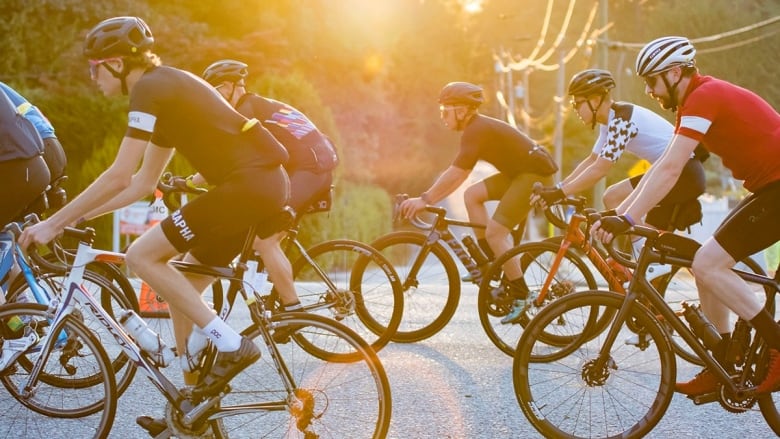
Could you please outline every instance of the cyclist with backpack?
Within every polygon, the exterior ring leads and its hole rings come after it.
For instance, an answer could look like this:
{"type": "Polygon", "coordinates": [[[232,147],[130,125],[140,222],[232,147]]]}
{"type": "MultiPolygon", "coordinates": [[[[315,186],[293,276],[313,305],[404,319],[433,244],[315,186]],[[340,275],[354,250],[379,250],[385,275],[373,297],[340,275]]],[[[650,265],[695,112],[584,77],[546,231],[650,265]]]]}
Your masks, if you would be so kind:
{"type": "MultiPolygon", "coordinates": [[[[591,128],[599,127],[599,135],[589,156],[556,186],[543,189],[539,195],[532,196],[532,204],[541,201],[543,205],[551,205],[570,195],[589,189],[602,179],[626,151],[653,164],[661,157],[674,132],[674,127],[659,115],[643,107],[625,102],[617,102],[612,99],[611,91],[616,85],[612,75],[608,70],[588,69],[575,74],[571,79],[568,89],[572,107],[584,124],[590,124],[591,128]]],[[[647,214],[646,223],[660,229],[670,229],[674,204],[684,206],[695,215],[684,218],[678,215],[678,220],[671,228],[683,229],[700,220],[701,206],[697,198],[705,191],[705,174],[702,162],[706,154],[702,154],[703,158],[693,157],[686,163],[679,178],[669,193],[647,214]]],[[[632,192],[639,184],[644,173],[618,182],[608,187],[604,193],[603,202],[607,209],[613,209],[629,197],[633,197],[632,192]]],[[[669,265],[659,266],[653,264],[647,272],[651,278],[669,272],[669,265]]],[[[639,250],[644,240],[634,242],[635,250],[639,250]]],[[[679,208],[679,214],[685,213],[687,209],[679,208]]]]}
{"type": "MultiPolygon", "coordinates": [[[[185,260],[213,265],[226,264],[236,256],[224,243],[243,242],[250,226],[257,225],[260,236],[267,237],[279,232],[289,196],[289,181],[282,165],[288,158],[287,152],[256,119],[248,119],[233,109],[202,78],[185,71],[161,65],[159,57],[151,51],[154,41],[150,27],[139,17],[125,16],[104,20],[87,33],[84,48],[93,81],[106,96],[129,95],[128,126],[114,161],[84,192],[46,220],[26,228],[18,241],[22,247],[49,242],[66,226],[85,216],[113,211],[151,194],[174,152],[179,152],[215,186],[207,193],[197,197],[144,233],[128,249],[126,259],[128,266],[169,304],[179,352],[185,352],[186,338],[195,322],[218,350],[214,366],[192,391],[195,397],[217,394],[237,374],[260,357],[260,350],[251,340],[240,335],[217,316],[201,297],[201,292],[214,280],[207,276],[186,277],[167,262],[184,252],[185,260]]],[[[136,420],[151,432],[156,426],[148,416],[136,420]]]]}
{"type": "MultiPolygon", "coordinates": [[[[338,162],[335,150],[329,139],[301,112],[288,104],[249,92],[245,89],[245,81],[248,75],[248,65],[239,61],[226,59],[214,62],[204,70],[202,77],[219,91],[222,96],[240,113],[249,118],[256,118],[287,150],[290,158],[285,165],[290,181],[290,198],[288,205],[299,214],[331,189],[332,173],[338,162]]],[[[280,232],[270,237],[255,240],[254,249],[260,254],[282,302],[283,309],[290,311],[299,310],[301,306],[294,288],[291,263],[281,248],[281,241],[286,233],[280,232]]],[[[206,183],[201,176],[195,175],[192,180],[194,184],[206,183]]],[[[279,343],[286,338],[284,334],[273,334],[279,343]]]]}
{"type": "MultiPolygon", "coordinates": [[[[470,222],[486,225],[486,229],[474,229],[478,244],[490,259],[510,249],[512,245],[511,231],[516,226],[523,226],[530,211],[529,201],[535,181],[549,181],[550,177],[558,168],[548,153],[524,133],[507,123],[481,114],[478,110],[484,99],[482,87],[466,82],[451,82],[441,90],[439,98],[441,120],[449,129],[462,132],[459,152],[450,166],[437,179],[430,188],[418,197],[406,199],[400,206],[401,214],[410,219],[426,206],[440,201],[457,189],[468,177],[478,160],[483,160],[493,165],[498,172],[470,186],[463,194],[470,222]],[[500,200],[494,213],[490,218],[484,203],[490,200],[500,200]]],[[[528,297],[528,291],[518,259],[514,258],[503,267],[507,281],[504,287],[494,292],[495,299],[508,297],[513,299],[513,308],[501,323],[512,323],[521,316],[528,297]]]]}
{"type": "MultiPolygon", "coordinates": [[[[645,91],[663,107],[677,112],[675,134],[661,159],[652,167],[637,189],[637,196],[622,203],[616,210],[619,216],[606,216],[593,226],[594,236],[607,243],[615,235],[625,231],[654,206],[668,193],[699,143],[722,158],[723,163],[750,193],[726,217],[711,238],[707,239],[695,254],[692,267],[700,297],[702,310],[721,335],[721,341],[713,350],[713,356],[725,365],[725,351],[730,339],[730,310],[749,322],[769,347],[769,367],[763,382],[757,384],[757,395],[772,392],[780,388],[780,326],[753,293],[749,285],[731,270],[736,262],[772,245],[780,239],[780,114],[768,103],[753,92],[723,80],[700,74],[695,64],[696,49],[686,37],[669,36],[656,39],[643,47],[636,60],[636,74],[645,80],[645,91]]],[[[677,383],[676,390],[691,397],[717,391],[718,380],[714,374],[705,369],[689,382],[677,383]]]]}

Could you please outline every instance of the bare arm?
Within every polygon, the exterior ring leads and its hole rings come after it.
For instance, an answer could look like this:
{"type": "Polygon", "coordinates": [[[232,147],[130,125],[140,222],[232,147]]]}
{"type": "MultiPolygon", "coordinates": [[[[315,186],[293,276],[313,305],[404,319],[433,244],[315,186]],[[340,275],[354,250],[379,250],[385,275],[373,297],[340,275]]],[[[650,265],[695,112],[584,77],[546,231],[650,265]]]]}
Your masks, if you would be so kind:
{"type": "Polygon", "coordinates": [[[631,194],[617,209],[618,213],[627,214],[636,221],[645,215],[666,196],[677,181],[683,168],[690,158],[699,141],[678,134],[674,136],[660,159],[654,163],[631,194]]]}
{"type": "Polygon", "coordinates": [[[162,148],[150,143],[149,144],[144,154],[143,163],[137,173],[132,176],[129,185],[105,204],[94,210],[84,215],[84,218],[90,219],[126,206],[154,192],[158,180],[173,154],[173,149],[169,148],[162,148]]]}
{"type": "Polygon", "coordinates": [[[605,176],[612,167],[614,163],[607,159],[601,157],[597,157],[592,153],[591,156],[587,159],[588,165],[583,169],[573,179],[570,174],[561,186],[564,193],[568,195],[574,194],[591,188],[601,179],[605,176]]]}
{"type": "Polygon", "coordinates": [[[457,189],[468,177],[470,170],[462,169],[454,166],[450,166],[441,174],[430,188],[425,192],[423,196],[406,200],[401,205],[401,212],[404,217],[409,218],[413,216],[427,204],[434,204],[443,199],[457,189]]]}
{"type": "Polygon", "coordinates": [[[591,154],[578,164],[572,172],[562,180],[561,184],[563,185],[569,182],[574,180],[583,172],[594,162],[596,158],[595,154],[591,153],[591,154]]]}

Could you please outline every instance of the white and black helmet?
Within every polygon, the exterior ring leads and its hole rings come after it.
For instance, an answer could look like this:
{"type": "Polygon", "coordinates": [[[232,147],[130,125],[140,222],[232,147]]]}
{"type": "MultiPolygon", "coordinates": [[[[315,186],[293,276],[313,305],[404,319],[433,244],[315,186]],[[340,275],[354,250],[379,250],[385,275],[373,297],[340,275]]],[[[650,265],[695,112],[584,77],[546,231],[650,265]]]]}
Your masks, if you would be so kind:
{"type": "Polygon", "coordinates": [[[642,77],[662,72],[679,65],[686,66],[693,66],[696,50],[689,40],[685,37],[673,36],[668,36],[659,38],[645,45],[639,53],[637,57],[635,70],[637,75],[642,77]]]}

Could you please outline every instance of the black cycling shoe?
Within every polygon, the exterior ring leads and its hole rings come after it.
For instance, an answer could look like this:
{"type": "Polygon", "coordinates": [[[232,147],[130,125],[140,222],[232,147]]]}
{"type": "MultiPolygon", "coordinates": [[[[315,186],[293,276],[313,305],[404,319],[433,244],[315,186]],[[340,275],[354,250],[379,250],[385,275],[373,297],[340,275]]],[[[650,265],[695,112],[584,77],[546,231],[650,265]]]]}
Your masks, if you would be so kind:
{"type": "Polygon", "coordinates": [[[199,397],[204,396],[211,396],[215,395],[223,389],[229,382],[234,377],[244,369],[256,361],[261,357],[261,353],[258,347],[248,338],[242,336],[240,348],[236,351],[232,352],[219,352],[216,357],[214,364],[209,372],[193,390],[193,396],[199,397]]]}
{"type": "Polygon", "coordinates": [[[160,434],[167,429],[167,424],[163,418],[153,418],[149,416],[140,416],[136,418],[136,423],[147,431],[151,437],[156,437],[160,434]]]}

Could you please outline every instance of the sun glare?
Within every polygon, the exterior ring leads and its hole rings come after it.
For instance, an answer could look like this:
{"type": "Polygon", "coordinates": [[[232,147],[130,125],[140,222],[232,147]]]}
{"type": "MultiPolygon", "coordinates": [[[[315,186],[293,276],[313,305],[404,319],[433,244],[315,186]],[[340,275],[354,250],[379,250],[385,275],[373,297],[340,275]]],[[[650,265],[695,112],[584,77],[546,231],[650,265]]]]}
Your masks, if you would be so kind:
{"type": "Polygon", "coordinates": [[[463,0],[462,5],[464,12],[470,14],[474,14],[482,12],[482,6],[483,0],[463,0]]]}

